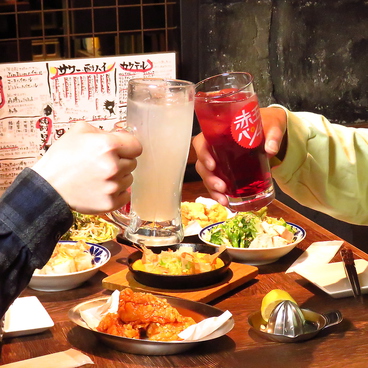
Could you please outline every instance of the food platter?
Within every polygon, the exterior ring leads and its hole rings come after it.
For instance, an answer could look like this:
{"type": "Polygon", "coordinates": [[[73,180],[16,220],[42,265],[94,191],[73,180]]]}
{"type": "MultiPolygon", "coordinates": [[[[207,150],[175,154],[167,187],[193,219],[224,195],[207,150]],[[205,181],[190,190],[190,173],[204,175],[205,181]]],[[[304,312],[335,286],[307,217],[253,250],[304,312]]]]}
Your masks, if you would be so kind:
{"type": "MultiPolygon", "coordinates": [[[[109,261],[111,257],[110,251],[105,247],[99,244],[85,243],[91,246],[90,247],[89,251],[94,257],[94,266],[86,270],[75,272],[59,274],[33,274],[28,286],[32,289],[40,291],[53,292],[68,290],[78,287],[97,273],[101,267],[109,261]]],[[[59,243],[77,243],[73,241],[59,241],[59,243]]]]}
{"type": "MultiPolygon", "coordinates": [[[[276,261],[280,258],[288,253],[293,249],[304,239],[306,235],[306,231],[300,226],[290,222],[286,222],[295,230],[294,238],[293,242],[283,246],[270,248],[237,248],[229,246],[225,247],[234,261],[244,262],[244,263],[257,266],[272,263],[276,261]]],[[[222,223],[222,222],[221,222],[208,226],[200,231],[199,236],[200,239],[207,244],[216,248],[220,248],[220,245],[212,243],[207,240],[207,233],[214,227],[222,223]]]]}
{"type": "MultiPolygon", "coordinates": [[[[201,225],[200,222],[196,221],[194,216],[191,221],[187,224],[183,221],[184,229],[184,236],[187,237],[198,235],[199,233],[206,225],[201,225]]],[[[195,204],[201,204],[205,206],[209,212],[213,211],[213,206],[219,206],[218,202],[210,198],[199,197],[193,202],[182,202],[182,207],[184,203],[189,206],[195,204]]],[[[227,218],[231,218],[237,214],[225,207],[224,208],[227,213],[227,218]]],[[[215,223],[219,221],[219,219],[206,224],[215,223]]],[[[185,213],[182,212],[182,221],[184,216],[186,217],[185,213]]],[[[207,220],[210,221],[210,219],[207,220]]]]}
{"type": "MultiPolygon", "coordinates": [[[[220,253],[219,258],[224,262],[224,266],[215,270],[192,275],[163,275],[134,270],[132,266],[134,262],[142,258],[142,251],[137,251],[130,255],[127,260],[129,269],[136,281],[144,285],[166,289],[191,289],[213,285],[222,281],[227,274],[231,262],[231,258],[227,251],[220,253]]],[[[183,247],[189,247],[194,251],[201,253],[215,254],[218,250],[215,248],[205,244],[184,243],[180,243],[167,247],[155,247],[150,249],[155,253],[159,253],[171,249],[175,251],[183,247]]]]}
{"type": "Polygon", "coordinates": [[[97,215],[89,215],[83,214],[73,211],[73,224],[69,230],[62,236],[61,240],[70,241],[75,241],[82,240],[87,242],[96,243],[100,244],[115,239],[117,235],[121,233],[122,229],[114,223],[107,221],[101,217],[97,215]]]}
{"type": "MultiPolygon", "coordinates": [[[[88,309],[98,307],[106,303],[108,297],[94,299],[81,303],[69,310],[68,315],[69,319],[77,325],[95,334],[98,339],[111,348],[128,353],[146,355],[168,355],[181,353],[190,349],[203,342],[212,340],[223,336],[233,329],[234,324],[234,320],[231,316],[221,327],[207,336],[199,340],[193,341],[170,341],[166,342],[145,340],[145,339],[140,340],[112,335],[90,329],[81,316],[81,312],[88,309]]],[[[167,296],[164,298],[183,315],[190,316],[198,322],[206,318],[215,317],[219,316],[224,312],[219,309],[206,304],[184,299],[167,296]]]]}

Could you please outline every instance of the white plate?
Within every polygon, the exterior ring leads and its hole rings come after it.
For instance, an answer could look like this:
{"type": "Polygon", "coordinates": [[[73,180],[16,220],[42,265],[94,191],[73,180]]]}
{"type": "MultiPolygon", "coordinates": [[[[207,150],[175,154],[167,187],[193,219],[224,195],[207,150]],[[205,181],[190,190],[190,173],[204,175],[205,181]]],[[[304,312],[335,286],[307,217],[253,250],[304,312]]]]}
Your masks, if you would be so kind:
{"type": "Polygon", "coordinates": [[[25,297],[17,298],[9,308],[5,315],[4,328],[4,336],[5,338],[39,333],[45,331],[55,325],[53,321],[37,297],[33,296],[29,297],[25,297]]]}
{"type": "MultiPolygon", "coordinates": [[[[64,274],[50,274],[46,275],[40,274],[33,274],[28,286],[34,290],[50,292],[54,292],[68,290],[78,287],[97,273],[101,267],[105,265],[111,259],[111,253],[107,248],[99,244],[87,243],[90,247],[90,252],[94,257],[94,267],[83,271],[75,272],[64,274]]],[[[77,243],[74,241],[59,241],[59,243],[77,243]]]]}
{"type": "MultiPolygon", "coordinates": [[[[351,287],[345,273],[343,262],[336,262],[323,265],[303,267],[296,267],[294,271],[311,282],[312,283],[331,296],[335,298],[339,298],[353,296],[351,287]]],[[[361,286],[362,293],[368,293],[368,261],[361,259],[354,260],[361,286]]]]}
{"type": "MultiPolygon", "coordinates": [[[[306,236],[306,232],[303,228],[298,225],[294,224],[290,222],[286,222],[296,230],[294,237],[295,237],[294,242],[283,246],[278,247],[262,248],[237,248],[230,246],[225,247],[234,261],[240,262],[256,266],[263,265],[275,262],[280,258],[287,254],[297,246],[306,236]]],[[[207,233],[214,227],[222,223],[222,222],[210,225],[201,230],[199,234],[199,238],[204,242],[219,249],[220,245],[212,243],[207,240],[207,233]]]]}

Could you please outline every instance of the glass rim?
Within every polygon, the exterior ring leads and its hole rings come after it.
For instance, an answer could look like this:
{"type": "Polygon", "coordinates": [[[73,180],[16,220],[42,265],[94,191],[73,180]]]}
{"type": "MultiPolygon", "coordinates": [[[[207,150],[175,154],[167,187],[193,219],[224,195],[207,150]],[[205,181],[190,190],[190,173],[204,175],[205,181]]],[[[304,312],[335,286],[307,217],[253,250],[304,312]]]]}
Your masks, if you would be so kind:
{"type": "Polygon", "coordinates": [[[143,82],[148,85],[151,85],[149,84],[155,85],[154,82],[163,82],[162,84],[167,86],[168,87],[173,88],[178,87],[182,88],[188,86],[196,86],[193,82],[185,80],[180,79],[170,78],[149,77],[147,78],[131,78],[128,82],[128,84],[132,85],[136,85],[143,82]]]}
{"type": "Polygon", "coordinates": [[[213,79],[224,76],[233,75],[245,75],[249,76],[249,82],[244,85],[243,87],[239,88],[235,91],[224,94],[213,96],[196,96],[195,94],[195,98],[202,98],[210,100],[211,99],[217,99],[226,97],[231,96],[240,92],[241,92],[247,88],[253,83],[254,79],[253,75],[248,72],[225,72],[219,74],[208,77],[195,84],[195,93],[197,93],[197,87],[204,84],[205,83],[210,80],[213,79]]]}

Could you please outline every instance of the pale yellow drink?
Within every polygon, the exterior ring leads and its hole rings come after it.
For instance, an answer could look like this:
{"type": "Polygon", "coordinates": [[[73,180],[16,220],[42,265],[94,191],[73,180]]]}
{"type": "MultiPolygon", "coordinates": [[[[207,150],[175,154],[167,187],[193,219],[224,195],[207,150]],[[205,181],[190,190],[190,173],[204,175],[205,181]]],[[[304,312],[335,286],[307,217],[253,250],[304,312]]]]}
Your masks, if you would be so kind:
{"type": "Polygon", "coordinates": [[[180,210],[182,185],[191,141],[194,106],[194,91],[188,95],[187,86],[181,91],[174,86],[170,89],[165,82],[157,83],[157,88],[153,88],[147,98],[145,90],[149,88],[143,84],[143,93],[138,91],[139,85],[133,98],[128,99],[127,125],[141,143],[143,148],[142,155],[137,158],[137,167],[133,173],[134,180],[132,185],[130,223],[125,235],[133,241],[140,240],[147,245],[179,242],[183,237],[180,210]],[[141,228],[144,234],[151,232],[150,239],[139,237],[141,228]],[[170,231],[175,235],[170,235],[170,231]],[[176,241],[172,240],[176,237],[176,241]]]}
{"type": "Polygon", "coordinates": [[[132,206],[135,212],[142,220],[160,222],[175,218],[178,214],[178,210],[180,203],[182,184],[189,149],[192,130],[192,124],[188,123],[193,120],[193,101],[177,105],[146,104],[138,102],[131,102],[129,106],[129,121],[136,120],[134,133],[143,146],[143,153],[137,160],[138,164],[133,173],[134,181],[132,187],[132,206]],[[166,121],[171,123],[162,124],[166,121]]]}

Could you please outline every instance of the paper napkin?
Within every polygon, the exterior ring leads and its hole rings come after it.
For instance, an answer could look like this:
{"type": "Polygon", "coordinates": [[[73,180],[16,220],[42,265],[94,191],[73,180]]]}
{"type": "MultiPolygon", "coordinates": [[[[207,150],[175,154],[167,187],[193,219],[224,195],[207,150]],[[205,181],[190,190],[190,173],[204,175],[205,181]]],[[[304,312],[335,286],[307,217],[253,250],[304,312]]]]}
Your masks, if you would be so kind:
{"type": "Polygon", "coordinates": [[[94,364],[94,362],[86,355],[74,349],[70,349],[65,351],[46,355],[13,363],[2,365],[3,368],[63,368],[74,368],[82,366],[88,364],[94,364]]]}
{"type": "Polygon", "coordinates": [[[204,320],[196,324],[190,326],[182,332],[177,335],[184,340],[188,341],[188,340],[192,341],[199,340],[209,335],[215,331],[219,328],[228,320],[233,316],[227,309],[224,313],[217,317],[211,317],[204,320]]]}
{"type": "Polygon", "coordinates": [[[108,299],[103,305],[85,310],[80,312],[81,318],[85,321],[89,328],[95,330],[99,324],[100,321],[105,314],[110,313],[116,313],[118,309],[119,303],[119,298],[120,294],[119,290],[115,290],[108,299]]]}
{"type": "Polygon", "coordinates": [[[306,267],[311,266],[315,266],[327,264],[330,262],[339,250],[343,243],[343,241],[323,241],[312,243],[294,263],[287,269],[285,273],[293,272],[297,269],[306,267]]]}

